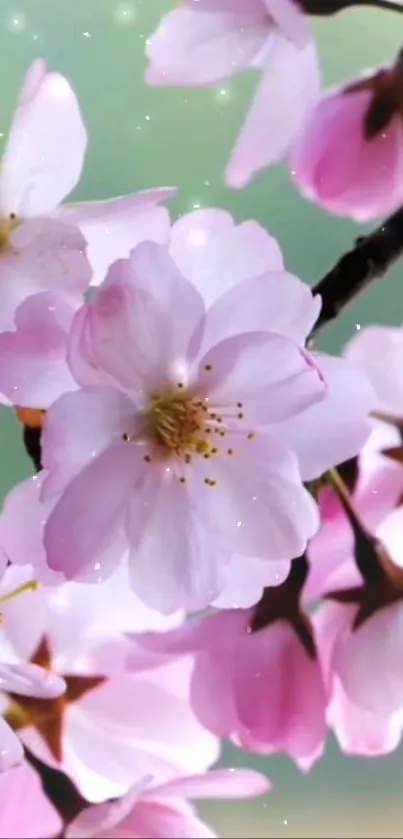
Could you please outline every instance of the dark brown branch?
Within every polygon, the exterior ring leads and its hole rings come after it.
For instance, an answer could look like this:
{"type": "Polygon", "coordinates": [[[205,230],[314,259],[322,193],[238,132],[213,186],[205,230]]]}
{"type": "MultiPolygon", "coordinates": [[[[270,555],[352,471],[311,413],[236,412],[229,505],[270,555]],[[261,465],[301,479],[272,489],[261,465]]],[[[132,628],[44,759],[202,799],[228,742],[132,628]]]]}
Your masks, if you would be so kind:
{"type": "Polygon", "coordinates": [[[322,296],[322,309],[312,334],[316,334],[320,329],[335,319],[340,313],[352,300],[375,280],[382,277],[396,260],[403,254],[403,206],[385,221],[372,233],[357,240],[354,248],[342,257],[329,273],[313,287],[313,292],[322,296]]]}
{"type": "Polygon", "coordinates": [[[335,14],[348,8],[352,8],[358,6],[374,7],[383,10],[391,11],[399,13],[403,13],[403,6],[399,3],[388,0],[297,0],[305,13],[315,16],[326,17],[335,14]]]}

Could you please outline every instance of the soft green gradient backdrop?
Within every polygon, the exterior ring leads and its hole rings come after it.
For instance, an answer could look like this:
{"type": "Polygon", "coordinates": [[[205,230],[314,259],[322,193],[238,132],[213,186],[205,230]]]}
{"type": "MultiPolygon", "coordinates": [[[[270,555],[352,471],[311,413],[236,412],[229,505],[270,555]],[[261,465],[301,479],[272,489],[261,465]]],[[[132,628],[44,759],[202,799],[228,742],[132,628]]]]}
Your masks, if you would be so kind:
{"type": "MultiPolygon", "coordinates": [[[[363,229],[327,216],[300,198],[289,182],[285,169],[268,171],[242,192],[226,190],[222,182],[222,170],[255,82],[253,74],[219,88],[197,91],[148,89],[143,82],[144,44],[163,11],[173,5],[167,0],[0,0],[0,136],[6,135],[17,90],[30,61],[43,55],[51,66],[69,75],[78,92],[91,138],[84,177],[75,197],[82,199],[99,198],[159,185],[177,185],[181,191],[171,206],[175,216],[199,205],[217,205],[230,209],[239,219],[256,218],[278,237],[290,268],[310,283],[318,280],[363,229]]],[[[402,761],[400,754],[374,761],[343,758],[331,743],[326,758],[305,778],[286,759],[246,759],[234,750],[226,754],[227,762],[259,766],[269,773],[276,790],[264,801],[207,806],[203,808],[222,835],[274,837],[403,836],[402,761]]],[[[403,17],[362,9],[316,25],[325,79],[329,83],[364,68],[391,59],[403,40],[403,17]]],[[[321,342],[326,349],[336,350],[359,324],[377,321],[394,323],[402,319],[402,266],[397,266],[390,276],[353,305],[336,326],[328,329],[321,342]]],[[[30,467],[20,444],[19,428],[5,410],[0,418],[1,493],[27,473],[30,467]]]]}

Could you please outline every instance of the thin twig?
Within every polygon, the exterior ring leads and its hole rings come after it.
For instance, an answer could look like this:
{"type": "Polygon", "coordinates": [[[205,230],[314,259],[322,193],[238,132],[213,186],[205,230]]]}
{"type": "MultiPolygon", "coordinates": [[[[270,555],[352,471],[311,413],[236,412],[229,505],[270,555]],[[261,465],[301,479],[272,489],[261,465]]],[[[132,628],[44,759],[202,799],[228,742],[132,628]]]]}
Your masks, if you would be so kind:
{"type": "Polygon", "coordinates": [[[398,211],[383,222],[373,233],[358,239],[354,248],[343,256],[328,274],[314,286],[313,292],[322,296],[322,310],[311,335],[313,335],[326,325],[334,320],[351,301],[375,280],[382,277],[396,260],[403,254],[403,206],[398,211]]]}

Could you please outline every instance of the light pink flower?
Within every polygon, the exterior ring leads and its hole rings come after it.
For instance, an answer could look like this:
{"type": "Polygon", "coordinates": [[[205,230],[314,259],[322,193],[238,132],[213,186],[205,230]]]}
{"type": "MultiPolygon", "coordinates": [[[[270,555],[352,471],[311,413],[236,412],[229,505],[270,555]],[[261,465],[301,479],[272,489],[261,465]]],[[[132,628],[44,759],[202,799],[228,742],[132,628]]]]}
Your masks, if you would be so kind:
{"type": "Polygon", "coordinates": [[[199,819],[193,807],[187,803],[187,799],[241,798],[261,795],[269,790],[270,785],[265,776],[252,770],[233,770],[229,769],[212,771],[202,775],[188,776],[157,786],[150,784],[151,779],[145,779],[137,785],[124,797],[119,800],[89,807],[80,814],[69,826],[66,831],[66,839],[89,839],[93,837],[100,839],[117,839],[128,836],[133,837],[168,839],[183,837],[190,839],[201,839],[216,836],[206,824],[199,819]]]}
{"type": "MultiPolygon", "coordinates": [[[[321,661],[328,693],[327,722],[334,732],[340,747],[345,753],[362,756],[374,756],[386,754],[396,749],[400,742],[403,728],[403,703],[398,710],[376,708],[371,701],[373,692],[372,687],[374,681],[383,677],[384,671],[379,672],[372,658],[373,644],[367,650],[367,665],[368,671],[365,678],[366,701],[362,702],[359,696],[355,697],[343,677],[343,671],[339,669],[339,660],[340,650],[351,635],[351,621],[355,612],[354,608],[328,602],[317,611],[313,618],[321,661]],[[369,678],[371,672],[375,676],[375,680],[369,678]]],[[[368,638],[361,638],[361,653],[365,655],[365,648],[368,638]]],[[[384,641],[383,633],[379,638],[380,646],[384,641]]],[[[374,627],[375,632],[383,629],[379,625],[374,627]]],[[[360,668],[357,658],[357,673],[360,668]]]]}
{"type": "MultiPolygon", "coordinates": [[[[327,592],[342,587],[359,585],[362,579],[353,560],[354,550],[354,538],[352,529],[342,506],[331,486],[326,486],[319,492],[319,505],[321,516],[321,528],[309,545],[310,572],[304,592],[304,598],[307,602],[317,599],[327,592]]],[[[396,506],[403,495],[403,470],[400,464],[385,456],[382,452],[399,444],[399,435],[397,430],[383,423],[374,423],[374,429],[363,447],[357,462],[356,473],[351,491],[354,506],[363,524],[370,532],[377,534],[385,519],[396,506]]]]}
{"type": "Polygon", "coordinates": [[[307,116],[304,126],[296,138],[290,157],[291,175],[305,196],[318,203],[330,212],[364,222],[395,210],[403,201],[403,113],[401,105],[402,95],[403,63],[400,56],[394,67],[377,71],[327,94],[307,116]]]}
{"type": "MultiPolygon", "coordinates": [[[[131,260],[115,263],[97,297],[77,314],[69,339],[69,367],[81,389],[63,396],[49,411],[43,438],[43,464],[47,473],[39,494],[42,510],[37,503],[37,530],[48,517],[44,537],[49,567],[73,577],[108,574],[123,552],[130,550],[133,585],[142,598],[163,611],[201,608],[217,599],[227,584],[224,570],[234,554],[259,560],[287,561],[300,553],[317,526],[315,506],[300,482],[320,475],[326,468],[356,453],[369,429],[367,414],[372,397],[366,378],[340,359],[308,355],[303,345],[317,315],[319,303],[305,285],[285,271],[277,244],[252,221],[237,228],[229,216],[212,210],[183,219],[173,230],[170,248],[193,282],[185,281],[163,247],[145,243],[134,250],[131,260]],[[218,269],[232,242],[240,264],[232,279],[218,269]],[[82,494],[93,497],[71,529],[70,514],[82,494]],[[261,241],[260,263],[255,255],[250,265],[264,273],[251,277],[247,257],[261,241]],[[212,293],[222,280],[224,293],[212,293]],[[221,231],[223,252],[216,241],[221,231]],[[204,256],[198,249],[204,240],[204,256]]],[[[18,503],[13,503],[0,524],[4,546],[15,540],[11,512],[19,517],[18,503]]],[[[265,580],[257,563],[256,600],[265,580]]],[[[13,361],[8,359],[8,385],[13,383],[13,361]]],[[[236,602],[237,596],[232,590],[229,601],[236,602]]],[[[19,363],[14,381],[22,375],[19,363]]]]}
{"type": "Polygon", "coordinates": [[[22,765],[0,776],[0,839],[47,839],[59,835],[62,828],[62,821],[59,815],[42,790],[40,778],[28,762],[24,761],[22,765]]]}
{"type": "Polygon", "coordinates": [[[12,316],[17,304],[31,293],[52,289],[64,292],[84,291],[91,278],[90,267],[84,255],[86,241],[88,245],[88,255],[94,272],[93,281],[98,283],[113,260],[126,255],[142,238],[165,241],[169,231],[169,218],[165,209],[157,206],[159,202],[173,194],[173,189],[155,190],[115,199],[60,208],[60,204],[79,182],[87,143],[87,135],[76,96],[69,83],[61,74],[48,72],[44,62],[38,59],[31,67],[24,81],[1,164],[0,180],[0,291],[5,286],[1,299],[1,328],[12,329],[12,316]]]}
{"type": "Polygon", "coordinates": [[[299,128],[306,113],[316,100],[319,88],[319,70],[315,47],[309,36],[308,24],[297,4],[289,0],[187,0],[163,17],[157,30],[148,41],[146,50],[149,62],[145,80],[152,85],[205,86],[224,81],[248,69],[261,70],[261,80],[226,169],[226,181],[232,187],[242,187],[261,169],[282,159],[299,128]]]}
{"type": "MultiPolygon", "coordinates": [[[[6,693],[2,694],[3,713],[16,730],[22,742],[42,761],[65,772],[89,801],[97,802],[126,793],[132,784],[150,773],[160,784],[176,776],[204,771],[215,761],[218,751],[218,741],[197,722],[189,703],[189,687],[193,665],[191,658],[163,667],[155,667],[153,655],[143,655],[141,672],[128,672],[126,659],[130,646],[124,632],[135,632],[144,627],[160,629],[173,624],[144,608],[131,591],[126,576],[121,568],[107,583],[92,587],[72,583],[50,588],[42,585],[38,590],[4,604],[4,628],[2,632],[2,658],[8,662],[41,662],[56,675],[64,674],[66,691],[62,704],[48,700],[27,705],[13,694],[11,705],[6,693]]],[[[6,571],[3,586],[12,587],[29,577],[30,569],[11,567],[6,571]]]]}
{"type": "Polygon", "coordinates": [[[326,734],[325,723],[326,696],[319,663],[306,650],[291,623],[284,619],[277,620],[260,629],[250,630],[255,613],[253,609],[224,611],[190,622],[182,628],[157,636],[152,633],[133,637],[133,650],[128,660],[137,666],[142,647],[155,653],[157,662],[191,653],[195,656],[196,662],[192,680],[191,698],[193,707],[202,724],[222,738],[229,738],[243,748],[264,754],[285,752],[305,771],[323,754],[326,734]]]}
{"type": "MultiPolygon", "coordinates": [[[[101,553],[111,555],[110,542],[124,532],[131,554],[131,571],[134,588],[147,602],[166,612],[182,607],[190,610],[204,607],[220,592],[219,567],[233,552],[273,559],[288,559],[301,551],[317,526],[316,510],[300,479],[296,455],[281,442],[281,422],[323,398],[326,389],[315,363],[297,343],[262,326],[252,333],[254,313],[245,310],[244,328],[234,295],[239,287],[229,292],[228,303],[223,296],[206,313],[202,297],[179,273],[163,248],[146,243],[135,250],[130,261],[115,264],[97,298],[79,313],[70,337],[70,364],[83,389],[61,398],[49,411],[43,437],[43,466],[49,473],[42,488],[43,501],[60,496],[45,528],[44,540],[50,567],[72,577],[102,565],[101,553]],[[81,505],[82,492],[93,499],[71,531],[71,506],[81,505]],[[235,334],[228,336],[228,323],[231,313],[235,334]]],[[[255,283],[242,285],[242,296],[254,295],[255,283]]],[[[259,307],[269,306],[262,296],[259,307]]]]}

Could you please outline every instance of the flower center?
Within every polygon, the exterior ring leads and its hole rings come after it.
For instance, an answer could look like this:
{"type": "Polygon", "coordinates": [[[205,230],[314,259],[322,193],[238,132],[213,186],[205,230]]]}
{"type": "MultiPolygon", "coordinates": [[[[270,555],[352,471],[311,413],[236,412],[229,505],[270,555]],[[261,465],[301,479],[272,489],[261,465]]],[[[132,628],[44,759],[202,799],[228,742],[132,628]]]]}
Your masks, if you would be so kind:
{"type": "Polygon", "coordinates": [[[206,403],[199,399],[192,393],[176,389],[153,397],[143,416],[146,436],[154,445],[160,454],[168,456],[173,454],[180,455],[190,451],[196,451],[200,453],[208,450],[209,446],[208,442],[204,437],[208,408],[206,403]]]}
{"type": "Polygon", "coordinates": [[[4,249],[8,246],[10,238],[11,233],[18,227],[21,222],[16,216],[15,213],[11,213],[8,217],[4,218],[0,218],[0,251],[4,249]]]}

